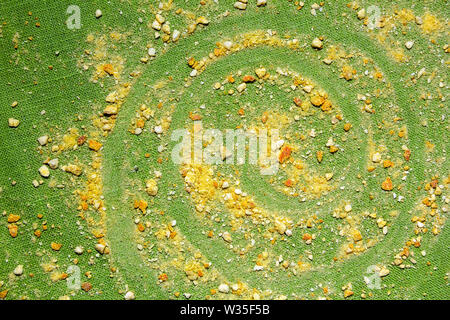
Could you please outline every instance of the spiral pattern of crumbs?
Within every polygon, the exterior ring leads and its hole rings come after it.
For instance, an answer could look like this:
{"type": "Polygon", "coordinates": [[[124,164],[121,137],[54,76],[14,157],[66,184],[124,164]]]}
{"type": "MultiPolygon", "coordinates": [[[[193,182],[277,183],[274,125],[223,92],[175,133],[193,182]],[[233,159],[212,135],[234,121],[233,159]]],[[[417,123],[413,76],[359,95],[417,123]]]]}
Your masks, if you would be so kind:
{"type": "Polygon", "coordinates": [[[0,299],[36,298],[113,299],[386,299],[447,298],[449,257],[448,252],[448,143],[448,21],[438,3],[399,1],[395,6],[371,1],[327,1],[311,4],[293,0],[277,1],[163,1],[152,4],[139,0],[129,4],[111,0],[110,10],[83,5],[92,12],[70,43],[55,39],[62,48],[50,57],[41,57],[40,50],[55,50],[53,44],[33,46],[34,37],[43,42],[51,36],[49,11],[33,10],[22,17],[36,29],[12,27],[5,8],[0,9],[0,43],[7,43],[8,76],[36,68],[33,89],[25,81],[0,102],[14,103],[3,114],[9,115],[0,135],[12,140],[9,164],[25,147],[35,159],[17,160],[28,167],[0,174],[1,235],[0,299]],[[35,121],[27,113],[54,100],[65,105],[63,110],[48,106],[35,121]],[[81,272],[80,288],[68,286],[76,271],[81,272]],[[63,73],[70,68],[72,80],[63,73]],[[65,89],[67,97],[56,98],[65,89]]]}

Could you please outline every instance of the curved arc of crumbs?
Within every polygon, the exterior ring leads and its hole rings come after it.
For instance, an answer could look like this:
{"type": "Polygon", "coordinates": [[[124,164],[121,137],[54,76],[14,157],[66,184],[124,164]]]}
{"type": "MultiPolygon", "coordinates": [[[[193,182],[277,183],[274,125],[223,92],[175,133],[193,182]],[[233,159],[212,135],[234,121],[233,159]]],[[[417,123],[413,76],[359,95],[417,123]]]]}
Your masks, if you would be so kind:
{"type": "MultiPolygon", "coordinates": [[[[171,49],[162,57],[150,65],[142,77],[134,87],[121,112],[114,132],[105,145],[105,152],[106,156],[104,169],[105,185],[105,197],[108,208],[107,222],[108,228],[107,238],[111,244],[113,251],[112,256],[118,255],[117,260],[122,269],[127,266],[132,268],[139,264],[140,256],[136,253],[131,254],[129,243],[133,243],[132,235],[134,227],[130,218],[125,214],[114,215],[120,210],[111,211],[111,207],[121,208],[119,195],[124,195],[124,190],[120,183],[126,176],[126,172],[120,169],[126,153],[122,151],[115,138],[120,132],[124,132],[134,112],[133,105],[137,105],[141,100],[140,95],[136,92],[145,92],[144,83],[149,80],[158,79],[156,69],[151,68],[154,64],[167,65],[170,60],[172,68],[182,70],[185,65],[185,48],[181,45],[185,42],[199,40],[202,36],[215,34],[219,30],[223,30],[223,24],[212,25],[202,32],[183,40],[175,47],[171,49]],[[122,256],[121,252],[127,254],[122,256]]],[[[318,24],[315,28],[316,34],[329,34],[334,41],[353,44],[357,47],[364,46],[364,52],[368,53],[377,65],[382,65],[387,78],[391,80],[404,113],[412,113],[406,103],[408,94],[412,93],[413,89],[407,89],[400,86],[401,77],[397,73],[398,69],[396,65],[390,62],[385,53],[375,45],[365,36],[358,34],[358,41],[354,34],[334,33],[332,30],[318,24]]],[[[390,248],[400,246],[403,240],[399,233],[404,234],[402,224],[408,220],[408,216],[404,215],[397,219],[390,232],[381,244],[377,245],[377,250],[372,250],[364,254],[364,259],[375,262],[376,255],[383,251],[390,251],[390,248]]],[[[423,174],[424,168],[420,164],[423,159],[422,147],[423,139],[418,134],[410,137],[411,149],[416,151],[412,160],[414,170],[412,174],[417,180],[423,174]]],[[[292,29],[286,21],[291,19],[279,19],[274,15],[268,15],[263,23],[258,22],[253,28],[277,27],[281,30],[292,29]]],[[[139,283],[144,283],[144,290],[149,288],[163,291],[156,285],[150,285],[146,283],[154,283],[153,278],[146,273],[132,276],[130,270],[126,270],[126,278],[131,276],[139,283]]],[[[348,260],[342,271],[348,270],[352,273],[363,272],[366,265],[356,262],[357,256],[348,260]]],[[[418,125],[415,116],[406,118],[409,130],[417,130],[418,125]]],[[[226,21],[228,25],[239,22],[243,19],[251,19],[252,15],[244,17],[233,17],[226,21]]],[[[196,229],[180,223],[180,227],[184,233],[189,229],[196,229]]],[[[326,280],[326,275],[320,275],[316,281],[326,280]]],[[[412,200],[405,202],[404,207],[408,207],[412,200]]],[[[306,24],[300,27],[308,32],[306,24]]],[[[285,283],[279,287],[291,287],[285,283]]],[[[292,19],[299,18],[293,14],[292,19]]],[[[294,278],[288,282],[295,282],[294,278]]],[[[256,282],[260,279],[251,279],[256,282]]],[[[310,278],[306,274],[304,278],[310,278]]]]}

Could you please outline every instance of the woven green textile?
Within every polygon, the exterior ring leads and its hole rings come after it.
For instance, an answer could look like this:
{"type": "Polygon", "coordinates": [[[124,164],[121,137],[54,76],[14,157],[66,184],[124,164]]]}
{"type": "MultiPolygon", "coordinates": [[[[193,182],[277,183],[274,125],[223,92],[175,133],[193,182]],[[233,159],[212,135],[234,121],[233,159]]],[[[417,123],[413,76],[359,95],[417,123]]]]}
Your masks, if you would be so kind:
{"type": "Polygon", "coordinates": [[[448,218],[448,117],[449,7],[447,1],[397,1],[394,5],[375,1],[325,1],[319,4],[285,0],[249,1],[245,6],[238,1],[156,1],[0,0],[0,300],[31,299],[374,299],[449,299],[448,276],[450,265],[448,218]],[[274,176],[263,175],[254,163],[186,166],[173,162],[172,151],[179,141],[171,138],[176,129],[189,130],[201,120],[204,129],[225,130],[279,128],[286,159],[277,158],[278,171],[274,176]],[[152,182],[159,188],[152,195],[152,182]]]}

